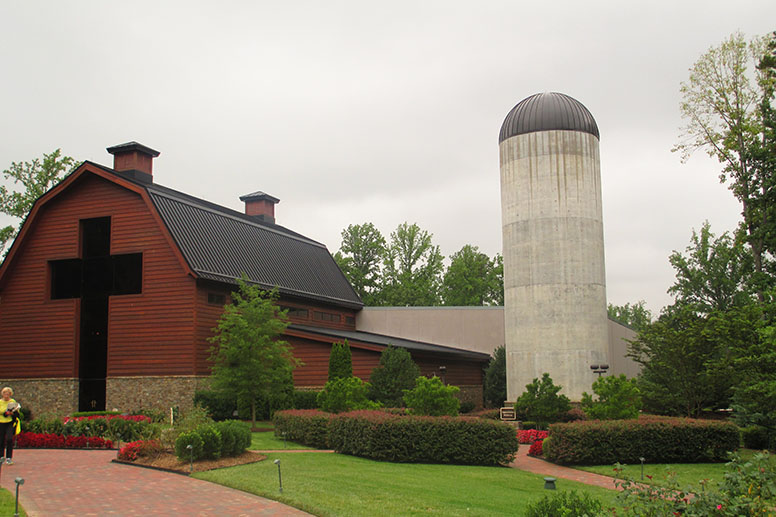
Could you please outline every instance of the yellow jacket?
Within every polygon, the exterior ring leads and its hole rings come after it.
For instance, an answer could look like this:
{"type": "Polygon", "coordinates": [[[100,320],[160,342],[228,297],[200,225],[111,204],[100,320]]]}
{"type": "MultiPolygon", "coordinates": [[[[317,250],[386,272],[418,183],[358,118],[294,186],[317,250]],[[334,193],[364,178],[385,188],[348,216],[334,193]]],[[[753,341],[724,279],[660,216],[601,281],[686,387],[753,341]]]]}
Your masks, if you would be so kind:
{"type": "Polygon", "coordinates": [[[17,402],[12,398],[6,401],[0,397],[0,423],[8,423],[12,421],[12,417],[4,415],[7,409],[8,404],[11,402],[17,402]]]}

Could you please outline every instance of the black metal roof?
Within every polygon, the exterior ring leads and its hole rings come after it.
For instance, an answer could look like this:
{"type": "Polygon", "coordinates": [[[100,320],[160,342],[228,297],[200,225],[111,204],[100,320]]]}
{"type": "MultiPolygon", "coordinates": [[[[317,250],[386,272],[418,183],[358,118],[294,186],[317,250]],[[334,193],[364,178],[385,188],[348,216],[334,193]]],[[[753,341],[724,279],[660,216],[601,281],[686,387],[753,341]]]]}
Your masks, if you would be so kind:
{"type": "Polygon", "coordinates": [[[290,324],[288,328],[295,329],[328,337],[341,340],[347,339],[364,343],[386,346],[391,345],[418,352],[427,352],[439,354],[446,354],[461,359],[474,360],[486,362],[490,360],[489,354],[434,344],[410,340],[402,338],[367,332],[315,327],[297,324],[290,324]]]}
{"type": "Polygon", "coordinates": [[[92,164],[132,182],[146,189],[162,220],[174,239],[189,266],[200,278],[235,284],[244,272],[250,281],[269,289],[276,287],[282,293],[352,308],[362,308],[363,304],[325,246],[286,228],[154,183],[148,184],[101,165],[92,164]]]}
{"type": "Polygon", "coordinates": [[[584,105],[567,95],[555,92],[546,92],[533,95],[521,101],[508,113],[501,127],[499,138],[499,143],[513,136],[539,131],[554,130],[565,130],[586,132],[600,139],[598,127],[594,118],[584,105]]]}

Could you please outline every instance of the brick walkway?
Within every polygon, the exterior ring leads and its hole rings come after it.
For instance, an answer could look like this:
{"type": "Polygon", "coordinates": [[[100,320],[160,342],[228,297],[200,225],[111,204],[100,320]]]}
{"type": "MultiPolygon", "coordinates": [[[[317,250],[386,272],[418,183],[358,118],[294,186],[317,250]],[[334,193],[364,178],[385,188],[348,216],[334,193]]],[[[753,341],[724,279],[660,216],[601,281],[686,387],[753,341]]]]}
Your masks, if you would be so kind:
{"type": "Polygon", "coordinates": [[[537,474],[560,479],[566,479],[580,482],[585,484],[597,486],[609,489],[615,489],[614,478],[558,465],[543,460],[535,457],[528,456],[529,445],[520,445],[516,459],[509,465],[511,467],[537,474]]]}
{"type": "Polygon", "coordinates": [[[308,514],[280,503],[215,484],[181,475],[113,463],[110,461],[117,455],[114,451],[51,450],[22,449],[14,452],[15,465],[2,467],[0,484],[15,494],[15,477],[22,477],[26,481],[20,488],[20,502],[30,517],[69,516],[131,516],[135,515],[172,516],[299,516],[308,514]]]}

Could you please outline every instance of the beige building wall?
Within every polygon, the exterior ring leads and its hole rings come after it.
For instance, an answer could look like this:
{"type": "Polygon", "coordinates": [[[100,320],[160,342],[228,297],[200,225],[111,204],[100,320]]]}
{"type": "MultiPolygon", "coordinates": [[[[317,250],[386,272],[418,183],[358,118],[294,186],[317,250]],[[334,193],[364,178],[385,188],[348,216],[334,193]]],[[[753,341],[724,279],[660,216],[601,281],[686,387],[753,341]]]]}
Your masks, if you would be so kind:
{"type": "MultiPolygon", "coordinates": [[[[418,341],[492,354],[495,348],[505,344],[504,307],[366,307],[357,314],[357,328],[361,331],[377,333],[418,341]]],[[[609,370],[614,375],[624,374],[629,377],[634,377],[639,373],[640,365],[627,357],[627,340],[634,339],[636,334],[633,330],[607,318],[609,370]]],[[[595,380],[595,374],[589,372],[589,384],[595,380]]]]}

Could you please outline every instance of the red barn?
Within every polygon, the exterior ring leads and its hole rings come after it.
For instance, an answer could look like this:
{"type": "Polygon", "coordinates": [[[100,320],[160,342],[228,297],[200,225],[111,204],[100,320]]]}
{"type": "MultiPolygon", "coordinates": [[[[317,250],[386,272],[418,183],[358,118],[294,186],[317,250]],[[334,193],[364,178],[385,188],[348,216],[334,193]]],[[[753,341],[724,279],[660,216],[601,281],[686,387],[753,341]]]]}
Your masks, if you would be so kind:
{"type": "Polygon", "coordinates": [[[407,348],[426,376],[446,368],[446,382],[461,386],[464,398],[481,403],[482,368],[490,356],[486,354],[358,331],[355,314],[364,306],[324,245],[274,223],[275,198],[259,191],[242,197],[245,214],[161,186],[153,181],[152,161],[160,153],[133,141],[107,149],[114,157],[113,169],[88,161],[37,200],[0,269],[0,331],[4,352],[4,379],[34,411],[60,413],[111,408],[190,406],[194,392],[209,375],[209,344],[207,340],[242,273],[262,287],[279,289],[281,306],[289,309],[290,324],[285,336],[304,365],[294,370],[294,384],[300,388],[321,388],[326,381],[331,343],[347,339],[351,347],[355,374],[365,380],[378,363],[380,352],[389,344],[407,348]]]}

